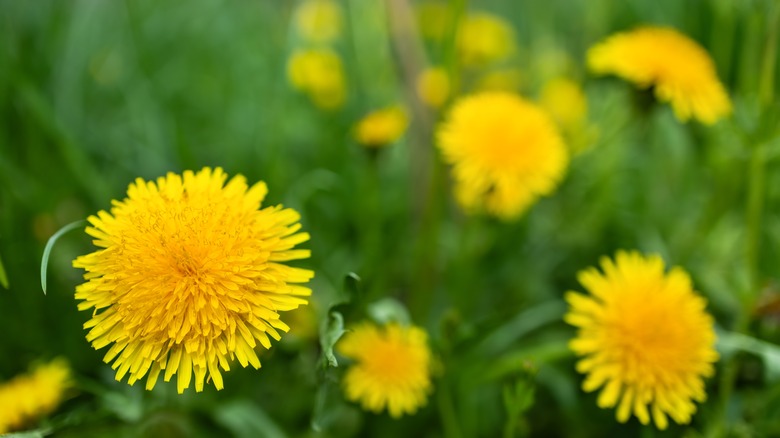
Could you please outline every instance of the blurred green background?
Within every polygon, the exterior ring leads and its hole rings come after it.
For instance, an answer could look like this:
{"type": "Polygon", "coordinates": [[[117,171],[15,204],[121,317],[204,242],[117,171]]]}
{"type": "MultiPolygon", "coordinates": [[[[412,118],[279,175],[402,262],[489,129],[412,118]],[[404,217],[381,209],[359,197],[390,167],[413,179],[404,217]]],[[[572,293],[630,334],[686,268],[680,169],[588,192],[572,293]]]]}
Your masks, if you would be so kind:
{"type": "MultiPolygon", "coordinates": [[[[437,113],[418,111],[412,83],[402,67],[410,54],[397,44],[392,14],[414,11],[416,2],[343,0],[344,30],[332,47],[342,59],[347,92],[344,107],[322,111],[288,83],[287,62],[292,51],[305,45],[290,25],[298,1],[0,1],[0,253],[11,287],[0,292],[0,380],[7,380],[36,360],[65,356],[78,377],[78,391],[50,420],[57,436],[499,436],[504,429],[503,388],[528,378],[528,365],[535,369],[535,400],[519,431],[534,436],[654,436],[634,420],[620,426],[610,410],[597,409],[594,394],[583,394],[565,343],[575,331],[562,323],[564,291],[578,289],[576,273],[621,248],[660,253],[668,263],[688,269],[721,328],[731,330],[744,312],[751,322],[742,330],[770,343],[780,343],[777,278],[780,261],[778,99],[761,103],[759,78],[771,35],[777,36],[778,1],[679,0],[614,2],[577,0],[452,2],[451,8],[494,13],[513,25],[518,50],[503,66],[521,71],[519,93],[534,98],[549,75],[564,74],[582,83],[589,103],[588,122],[597,132],[584,152],[575,155],[561,188],[514,223],[464,216],[450,198],[446,175],[431,135],[437,113]],[[225,390],[177,395],[172,385],[159,383],[152,393],[114,381],[112,370],[87,343],[82,325],[90,316],[77,312],[73,292],[83,273],[70,266],[75,256],[92,251],[89,237],[77,231],[60,238],[49,261],[48,296],[40,293],[40,258],[47,239],[62,226],[109,207],[111,199],[122,199],[131,180],[215,165],[269,185],[268,205],[282,203],[301,212],[303,228],[311,234],[312,258],[296,265],[315,270],[313,306],[321,322],[331,306],[356,297],[343,287],[346,274],[359,274],[360,305],[342,307],[348,324],[366,318],[362,304],[390,296],[407,305],[415,323],[427,329],[442,366],[426,409],[398,421],[364,412],[341,397],[337,382],[339,370],[318,371],[319,344],[315,336],[285,341],[263,354],[261,371],[234,369],[225,375],[225,390]],[[612,33],[646,23],[674,26],[708,49],[735,104],[734,117],[713,127],[678,123],[670,109],[615,78],[593,78],[583,66],[586,49],[612,33]],[[752,146],[766,145],[765,189],[757,273],[761,294],[746,311],[739,296],[752,285],[745,261],[745,213],[752,146]],[[402,101],[412,109],[408,135],[387,149],[367,151],[353,140],[353,126],[368,110],[402,101]]],[[[780,356],[740,353],[734,359],[737,388],[727,401],[718,400],[719,377],[709,380],[710,397],[690,426],[676,426],[658,436],[700,436],[726,430],[729,436],[780,436],[780,356]]],[[[416,41],[430,62],[447,64],[451,47],[416,41]]],[[[769,77],[777,90],[780,68],[769,77]]],[[[470,92],[467,77],[459,93],[470,92]]]]}

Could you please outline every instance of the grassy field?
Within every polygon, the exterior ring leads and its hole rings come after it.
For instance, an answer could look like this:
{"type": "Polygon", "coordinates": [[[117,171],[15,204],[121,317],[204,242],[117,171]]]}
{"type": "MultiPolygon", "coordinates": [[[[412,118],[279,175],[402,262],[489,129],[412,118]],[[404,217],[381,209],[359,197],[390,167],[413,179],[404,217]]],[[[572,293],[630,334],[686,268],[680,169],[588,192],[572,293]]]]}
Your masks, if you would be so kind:
{"type": "MultiPolygon", "coordinates": [[[[511,436],[780,437],[780,133],[779,2],[775,0],[487,1],[337,0],[306,16],[309,1],[0,1],[0,275],[0,382],[9,382],[35,364],[64,358],[72,375],[57,404],[5,429],[0,413],[0,432],[22,437],[182,436],[291,437],[480,437],[511,436]],[[57,240],[47,261],[47,294],[41,293],[41,258],[48,239],[63,227],[117,205],[137,177],[147,181],[206,167],[269,186],[262,208],[281,204],[298,212],[311,256],[279,263],[313,271],[309,304],[280,315],[291,330],[269,349],[258,346],[259,371],[233,360],[219,392],[209,376],[202,391],[177,391],[176,378],[145,391],[145,379],[130,387],[103,358],[109,347],[94,350],[83,326],[99,310],[77,308],[76,287],[88,281],[73,259],[98,250],[83,223],[57,240]],[[672,304],[668,313],[643,313],[641,302],[617,316],[642,323],[644,337],[625,341],[640,362],[637,381],[651,381],[649,368],[679,369],[675,355],[641,356],[656,347],[642,342],[679,325],[679,346],[704,333],[715,333],[713,373],[699,372],[706,395],[688,421],[642,424],[637,414],[618,422],[615,403],[601,409],[598,391],[583,391],[582,357],[569,342],[581,333],[571,323],[572,302],[567,291],[592,292],[579,274],[622,250],[660,256],[667,270],[678,266],[690,275],[695,295],[704,298],[711,324],[689,332],[672,304]],[[466,98],[488,92],[522,98],[546,119],[566,156],[517,214],[495,214],[486,200],[523,189],[493,181],[468,206],[459,177],[443,133],[466,98]],[[338,347],[365,321],[416,327],[425,334],[424,399],[401,416],[372,411],[347,391],[347,374],[360,361],[338,347]],[[641,84],[618,72],[598,72],[589,61],[592,48],[612,35],[644,25],[671,27],[701,47],[726,95],[728,108],[711,121],[702,116],[682,117],[656,77],[683,77],[686,86],[700,86],[695,63],[680,44],[654,49],[660,73],[641,84]],[[359,123],[368,113],[395,107],[389,118],[359,123]],[[423,84],[421,75],[433,67],[438,75],[423,84]]],[[[22,398],[0,386],[0,412],[19,410],[22,398]]],[[[488,123],[513,115],[486,104],[477,110],[488,123]]],[[[620,57],[620,63],[644,66],[641,46],[620,57]]],[[[200,233],[182,220],[168,224],[179,232],[200,233]]],[[[242,232],[220,221],[205,232],[242,232]]],[[[404,370],[404,356],[394,353],[389,361],[404,370]]],[[[522,168],[536,176],[542,160],[522,168]]],[[[505,137],[485,137],[485,149],[505,137]]]]}

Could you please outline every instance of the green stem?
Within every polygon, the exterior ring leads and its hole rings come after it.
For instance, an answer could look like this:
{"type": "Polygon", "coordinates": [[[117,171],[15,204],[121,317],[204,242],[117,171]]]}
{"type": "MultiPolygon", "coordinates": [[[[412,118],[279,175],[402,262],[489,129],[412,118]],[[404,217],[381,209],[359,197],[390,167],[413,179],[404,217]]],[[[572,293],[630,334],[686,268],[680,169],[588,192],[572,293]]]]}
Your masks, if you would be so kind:
{"type": "Polygon", "coordinates": [[[443,428],[444,436],[448,438],[461,438],[461,428],[458,421],[458,417],[451,391],[449,386],[451,382],[442,381],[438,388],[437,394],[438,401],[439,415],[441,419],[443,428]]]}
{"type": "MultiPolygon", "coordinates": [[[[746,219],[745,261],[748,277],[748,288],[741,293],[740,308],[733,328],[734,332],[744,334],[749,330],[750,318],[755,299],[760,292],[761,284],[759,269],[761,226],[765,195],[765,172],[766,156],[764,144],[760,144],[752,149],[749,165],[748,197],[746,207],[746,219]]],[[[739,366],[738,359],[735,355],[728,358],[723,366],[719,381],[720,405],[721,412],[715,436],[726,436],[728,432],[727,428],[728,422],[727,418],[729,402],[733,393],[739,366]]]]}
{"type": "MultiPolygon", "coordinates": [[[[437,156],[433,156],[429,161],[426,175],[422,175],[419,180],[427,182],[426,196],[424,200],[421,215],[419,238],[414,257],[415,287],[410,298],[410,303],[413,319],[425,321],[430,311],[430,307],[436,287],[436,276],[440,228],[443,214],[446,208],[446,168],[437,156]]],[[[452,0],[453,19],[448,46],[448,74],[455,85],[458,70],[456,46],[457,29],[466,8],[466,0],[452,0]]],[[[456,88],[453,84],[453,90],[451,97],[456,94],[456,88]]]]}
{"type": "Polygon", "coordinates": [[[749,290],[743,298],[743,305],[758,293],[760,287],[759,266],[762,218],[765,194],[765,177],[766,149],[764,144],[760,144],[752,149],[749,165],[748,197],[746,207],[746,239],[745,254],[749,283],[749,290]]]}
{"type": "MultiPolygon", "coordinates": [[[[761,233],[766,187],[766,144],[761,143],[752,147],[748,169],[748,197],[746,205],[746,217],[745,260],[748,278],[748,289],[742,293],[739,313],[732,330],[739,334],[748,334],[750,318],[754,303],[761,291],[761,279],[759,265],[761,245],[761,233]]],[[[770,105],[772,100],[777,49],[778,29],[780,25],[780,2],[774,2],[769,19],[767,37],[761,69],[758,94],[761,104],[764,109],[770,105]]],[[[739,365],[737,355],[730,356],[723,366],[719,383],[720,407],[721,411],[715,430],[715,436],[726,436],[728,432],[728,422],[727,418],[729,402],[734,391],[739,365]]]]}
{"type": "Polygon", "coordinates": [[[762,106],[767,107],[772,103],[774,93],[775,69],[777,59],[778,43],[780,24],[780,2],[777,1],[772,4],[773,9],[771,10],[768,25],[767,40],[763,55],[759,86],[759,98],[762,106]]]}

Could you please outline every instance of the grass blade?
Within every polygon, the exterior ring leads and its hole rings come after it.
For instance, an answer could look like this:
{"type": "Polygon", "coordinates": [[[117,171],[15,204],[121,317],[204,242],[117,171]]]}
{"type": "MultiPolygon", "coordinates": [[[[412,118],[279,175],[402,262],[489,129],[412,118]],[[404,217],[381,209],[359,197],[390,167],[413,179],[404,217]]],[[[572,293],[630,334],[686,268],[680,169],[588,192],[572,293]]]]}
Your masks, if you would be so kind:
{"type": "Polygon", "coordinates": [[[1,258],[0,259],[0,285],[5,289],[9,289],[9,283],[5,269],[1,258]]]}
{"type": "Polygon", "coordinates": [[[80,220],[71,223],[64,226],[50,237],[45,246],[41,262],[41,284],[44,295],[47,291],[47,271],[49,258],[54,244],[62,235],[76,228],[83,226],[87,222],[84,220],[80,220]]]}

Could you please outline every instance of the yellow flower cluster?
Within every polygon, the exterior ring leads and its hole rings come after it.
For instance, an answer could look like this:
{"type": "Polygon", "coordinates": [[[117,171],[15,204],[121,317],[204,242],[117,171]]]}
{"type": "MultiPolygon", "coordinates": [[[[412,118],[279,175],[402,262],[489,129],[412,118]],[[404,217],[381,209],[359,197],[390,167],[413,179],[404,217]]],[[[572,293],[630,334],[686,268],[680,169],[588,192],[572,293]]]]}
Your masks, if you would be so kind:
{"type": "Polygon", "coordinates": [[[56,359],[51,362],[36,366],[29,374],[20,375],[0,385],[0,434],[18,430],[33,421],[54,411],[65,398],[67,390],[72,387],[71,372],[67,363],[62,359],[56,359]]]}

